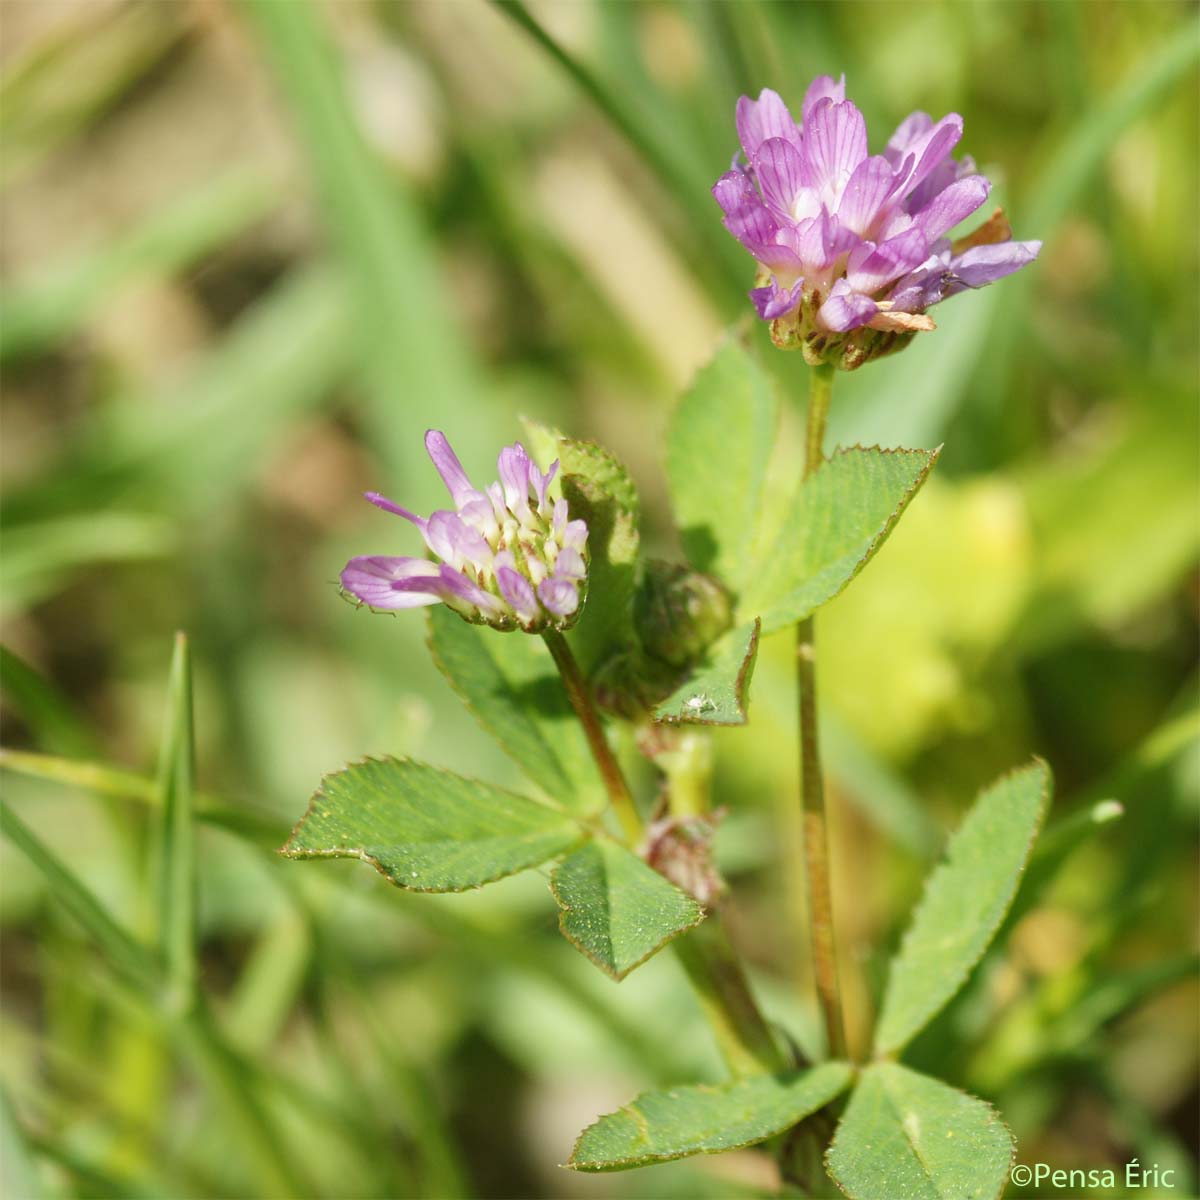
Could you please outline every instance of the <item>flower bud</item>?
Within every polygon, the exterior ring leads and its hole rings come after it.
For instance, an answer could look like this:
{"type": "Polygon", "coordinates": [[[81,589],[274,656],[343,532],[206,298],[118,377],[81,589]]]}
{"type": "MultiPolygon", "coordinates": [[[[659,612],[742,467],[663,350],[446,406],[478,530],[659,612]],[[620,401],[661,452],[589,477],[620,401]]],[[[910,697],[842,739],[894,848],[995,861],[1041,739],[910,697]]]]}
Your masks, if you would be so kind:
{"type": "Polygon", "coordinates": [[[634,600],[633,616],[635,629],[645,652],[650,657],[673,667],[682,668],[702,657],[707,648],[732,625],[732,606],[730,594],[717,579],[683,565],[652,560],[647,563],[643,579],[634,600]]]}

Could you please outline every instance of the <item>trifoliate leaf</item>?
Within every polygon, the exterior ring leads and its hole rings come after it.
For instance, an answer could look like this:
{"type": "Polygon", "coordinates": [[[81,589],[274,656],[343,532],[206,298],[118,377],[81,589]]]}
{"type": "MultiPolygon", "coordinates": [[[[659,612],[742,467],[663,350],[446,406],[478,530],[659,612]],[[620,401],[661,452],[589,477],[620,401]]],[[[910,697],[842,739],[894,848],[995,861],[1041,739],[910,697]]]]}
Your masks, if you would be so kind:
{"type": "Polygon", "coordinates": [[[746,1078],[715,1086],[695,1085],[645,1093],[619,1111],[602,1117],[580,1135],[567,1165],[579,1171],[597,1172],[629,1169],[703,1153],[710,1154],[750,1146],[783,1132],[833,1099],[847,1087],[854,1073],[845,1063],[830,1062],[802,1071],[746,1078]]]}
{"type": "Polygon", "coordinates": [[[605,972],[619,981],[674,937],[699,923],[704,915],[700,905],[628,849],[607,838],[594,838],[570,854],[554,869],[550,884],[560,908],[560,927],[564,936],[605,972]]]}
{"type": "Polygon", "coordinates": [[[894,1063],[875,1063],[863,1071],[827,1155],[828,1171],[851,1200],[997,1200],[1005,1186],[1014,1153],[1012,1137],[995,1111],[983,1101],[952,1088],[939,1081],[894,1063]]]}
{"type": "Polygon", "coordinates": [[[595,666],[619,650],[634,643],[631,609],[638,551],[640,506],[635,486],[626,469],[607,451],[596,444],[565,438],[559,441],[563,495],[568,502],[570,518],[587,521],[590,559],[586,603],[578,623],[568,638],[585,674],[590,675],[595,666]]]}
{"type": "Polygon", "coordinates": [[[739,605],[739,621],[761,617],[763,633],[772,633],[806,616],[839,593],[878,550],[935,463],[938,451],[865,449],[858,447],[839,451],[799,486],[772,546],[751,572],[739,605]]]}
{"type": "Polygon", "coordinates": [[[712,725],[740,725],[746,723],[750,685],[759,643],[759,623],[755,621],[728,632],[713,646],[706,659],[687,681],[655,709],[654,716],[658,722],[712,725]]]}
{"type": "Polygon", "coordinates": [[[735,339],[730,339],[698,374],[672,416],[667,438],[667,471],[673,509],[688,558],[699,570],[713,573],[734,588],[740,588],[746,576],[751,535],[758,518],[767,465],[777,434],[777,404],[769,379],[755,358],[735,339]]]}
{"type": "Polygon", "coordinates": [[[580,828],[565,813],[510,792],[418,762],[388,758],[368,759],[325,777],[281,853],[291,858],[354,857],[369,862],[396,885],[413,890],[442,892],[466,890],[539,864],[563,852],[580,839],[580,828]]]}
{"type": "Polygon", "coordinates": [[[875,1036],[876,1052],[882,1055],[897,1052],[954,996],[983,954],[1013,900],[1023,870],[1045,812],[1051,784],[1050,770],[1039,760],[1006,776],[980,795],[969,814],[948,843],[945,859],[932,873],[892,967],[875,1036]]]}
{"type": "Polygon", "coordinates": [[[527,775],[551,800],[574,813],[594,813],[604,806],[606,798],[585,738],[542,639],[517,633],[504,634],[469,624],[441,605],[428,609],[430,647],[437,666],[484,727],[527,775]]]}

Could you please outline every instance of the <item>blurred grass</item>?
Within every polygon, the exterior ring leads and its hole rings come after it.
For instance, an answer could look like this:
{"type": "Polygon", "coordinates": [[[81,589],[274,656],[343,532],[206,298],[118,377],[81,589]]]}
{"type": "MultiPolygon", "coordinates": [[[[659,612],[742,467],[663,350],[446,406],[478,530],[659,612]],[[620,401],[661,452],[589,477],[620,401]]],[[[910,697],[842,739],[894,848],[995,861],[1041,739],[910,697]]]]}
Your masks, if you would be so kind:
{"type": "MultiPolygon", "coordinates": [[[[877,146],[910,108],[963,112],[966,149],[993,178],[1018,235],[1047,241],[1035,268],[951,305],[906,353],[839,380],[832,426],[837,441],[947,443],[937,474],[873,567],[823,617],[824,695],[851,1023],[861,1041],[924,866],[974,788],[1036,750],[1056,767],[1059,825],[1005,944],[914,1054],[999,1101],[1028,1161],[1090,1167],[1167,1154],[1194,1188],[1197,1039],[1194,943],[1198,761],[1195,726],[1198,247],[1198,27],[1190,7],[1174,3],[758,4],[270,3],[214,5],[8,1],[0,66],[3,583],[4,952],[0,1131],[5,1195],[760,1195],[752,1155],[582,1181],[557,1169],[577,1130],[645,1085],[712,1076],[714,1052],[671,963],[656,960],[614,988],[561,942],[537,875],[461,899],[395,895],[365,871],[280,865],[270,854],[321,773],[365,752],[411,753],[505,782],[513,776],[428,663],[421,621],[382,620],[340,604],[331,581],[347,555],[416,545],[358,496],[375,487],[421,509],[440,501],[420,434],[443,427],[479,479],[524,412],[611,445],[638,478],[652,553],[673,555],[657,441],[675,392],[711,350],[717,328],[744,316],[752,265],[720,227],[707,190],[733,153],[735,96],[773,85],[795,105],[812,74],[844,71],[877,146]],[[175,629],[186,628],[194,662],[195,822],[161,799],[151,766],[166,727],[184,745],[182,694],[163,689],[175,629]],[[182,869],[166,958],[158,954],[156,890],[165,851],[197,872],[194,941],[182,869]],[[182,989],[194,968],[198,1008],[180,1024],[157,1011],[166,961],[182,989]],[[1113,798],[1125,811],[1111,826],[1091,823],[1095,804],[1113,798]]],[[[721,837],[738,901],[730,919],[777,1017],[803,1041],[814,1016],[787,980],[791,947],[779,928],[770,800],[791,788],[791,674],[785,646],[767,643],[759,659],[752,726],[717,738],[719,797],[736,809],[721,837]]],[[[755,331],[796,433],[805,369],[755,331]]]]}

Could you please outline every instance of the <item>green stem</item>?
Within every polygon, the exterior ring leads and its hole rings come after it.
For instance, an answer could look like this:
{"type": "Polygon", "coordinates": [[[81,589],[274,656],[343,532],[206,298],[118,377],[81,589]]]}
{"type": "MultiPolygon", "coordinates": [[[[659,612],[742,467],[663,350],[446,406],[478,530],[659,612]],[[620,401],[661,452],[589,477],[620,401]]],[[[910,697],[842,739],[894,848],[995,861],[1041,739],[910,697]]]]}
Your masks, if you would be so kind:
{"type": "Polygon", "coordinates": [[[740,960],[717,913],[713,912],[700,925],[672,943],[676,955],[687,974],[716,1039],[721,1054],[731,1073],[738,1077],[777,1072],[785,1066],[770,1030],[754,998],[740,960]]]}
{"type": "Polygon", "coordinates": [[[564,636],[559,632],[547,630],[542,635],[558,669],[571,704],[582,726],[592,754],[600,773],[611,803],[629,843],[636,847],[643,835],[643,825],[624,775],[606,738],[586,681],[564,636]]]}
{"type": "Polygon", "coordinates": [[[804,477],[811,475],[824,461],[823,446],[832,390],[835,368],[828,364],[815,367],[811,371],[806,432],[804,477]]]}
{"type": "MultiPolygon", "coordinates": [[[[800,793],[803,822],[803,850],[808,888],[808,912],[816,989],[824,1023],[829,1054],[836,1058],[845,1057],[847,1049],[839,987],[832,907],[827,818],[819,745],[815,667],[815,622],[811,615],[796,624],[796,663],[800,765],[800,793]]],[[[835,368],[825,365],[812,370],[806,433],[805,478],[811,475],[823,461],[823,443],[835,368]]]]}
{"type": "MultiPolygon", "coordinates": [[[[758,1074],[779,1070],[783,1065],[768,1027],[755,1002],[740,963],[714,912],[705,921],[672,945],[695,990],[702,1009],[711,1026],[726,1064],[735,1076],[758,1074]]],[[[585,679],[563,635],[549,630],[542,635],[558,668],[571,703],[583,729],[613,807],[631,845],[636,849],[643,838],[643,826],[624,775],[605,737],[585,679]]]]}
{"type": "MultiPolygon", "coordinates": [[[[673,944],[677,956],[691,982],[715,1036],[726,1065],[735,1077],[780,1071],[787,1065],[755,1000],[741,962],[729,938],[719,912],[715,907],[702,924],[673,944]]],[[[708,735],[696,731],[670,732],[672,745],[654,758],[665,777],[668,809],[676,817],[700,816],[711,811],[712,750],[708,735]]]]}

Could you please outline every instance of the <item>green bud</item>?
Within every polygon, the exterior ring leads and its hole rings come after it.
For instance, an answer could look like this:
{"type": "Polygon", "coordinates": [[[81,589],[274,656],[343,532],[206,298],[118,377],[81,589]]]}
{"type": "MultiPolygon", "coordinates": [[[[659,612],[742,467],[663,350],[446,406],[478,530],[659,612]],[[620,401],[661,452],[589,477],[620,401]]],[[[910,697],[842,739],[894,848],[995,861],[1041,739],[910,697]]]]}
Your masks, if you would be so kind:
{"type": "Polygon", "coordinates": [[[730,594],[717,579],[682,565],[651,560],[647,563],[643,579],[634,600],[634,625],[644,651],[648,656],[674,667],[684,667],[701,658],[709,646],[732,625],[732,604],[730,594]]]}

